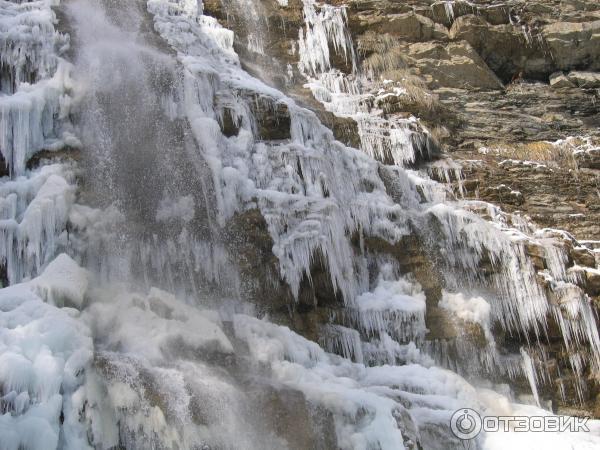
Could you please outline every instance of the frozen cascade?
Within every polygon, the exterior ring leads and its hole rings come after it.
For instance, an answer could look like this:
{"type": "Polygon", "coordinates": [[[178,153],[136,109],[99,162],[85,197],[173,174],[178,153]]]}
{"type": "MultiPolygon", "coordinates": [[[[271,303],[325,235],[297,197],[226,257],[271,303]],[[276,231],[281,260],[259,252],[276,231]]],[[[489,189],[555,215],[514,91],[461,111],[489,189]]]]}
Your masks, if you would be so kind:
{"type": "Polygon", "coordinates": [[[360,338],[360,334],[357,330],[337,325],[327,324],[321,332],[320,344],[326,351],[343,355],[345,358],[353,360],[359,363],[364,363],[363,351],[362,348],[363,344],[360,338]]]}
{"type": "Polygon", "coordinates": [[[405,343],[419,341],[424,337],[426,331],[425,322],[425,296],[418,283],[412,283],[408,280],[390,276],[392,272],[389,267],[383,266],[381,274],[373,291],[363,293],[356,298],[355,305],[348,307],[345,313],[356,328],[368,336],[381,336],[385,334],[393,337],[395,341],[405,343]]]}
{"type": "MultiPolygon", "coordinates": [[[[493,296],[491,322],[498,321],[508,331],[527,334],[532,332],[538,341],[546,332],[547,326],[546,317],[553,315],[560,328],[566,348],[570,348],[572,341],[579,342],[578,338],[573,339],[569,326],[576,322],[581,336],[585,335],[593,350],[598,348],[597,327],[591,311],[590,302],[578,287],[572,284],[575,274],[565,272],[566,253],[540,232],[536,233],[538,243],[545,249],[546,259],[551,275],[547,279],[551,280],[553,295],[564,298],[563,281],[557,284],[553,280],[565,280],[570,290],[580,294],[570,296],[571,300],[558,302],[568,305],[572,300],[587,318],[581,321],[568,319],[565,306],[558,307],[546,299],[546,294],[536,283],[537,274],[525,252],[525,246],[532,241],[520,232],[516,232],[506,225],[503,219],[495,226],[503,232],[493,231],[485,224],[472,217],[464,221],[464,213],[441,205],[436,205],[428,211],[439,219],[451,251],[435,245],[436,252],[441,252],[449,258],[445,281],[456,289],[466,279],[479,284],[482,280],[476,278],[480,262],[485,258],[491,258],[493,265],[499,265],[502,260],[502,273],[495,276],[491,284],[501,297],[493,296]],[[460,267],[457,280],[453,279],[456,267],[460,267]],[[482,225],[488,230],[478,230],[482,225]]],[[[383,161],[390,159],[398,165],[415,160],[410,133],[403,132],[388,122],[378,119],[385,133],[372,133],[373,139],[364,131],[372,132],[372,127],[364,128],[365,112],[369,110],[368,78],[357,76],[355,63],[350,76],[328,68],[327,64],[312,65],[312,72],[301,61],[301,65],[309,79],[308,86],[327,109],[341,116],[354,118],[357,123],[363,151],[383,161]],[[386,151],[391,151],[391,158],[386,157],[386,151]]],[[[429,169],[438,179],[449,182],[454,178],[458,183],[458,193],[462,196],[461,168],[451,161],[436,161],[429,169]]],[[[504,365],[492,344],[485,353],[483,364],[489,372],[506,366],[510,375],[515,364],[504,365]]],[[[394,86],[392,93],[386,93],[386,89],[380,89],[375,96],[375,100],[390,95],[406,95],[406,90],[394,86]]],[[[301,60],[303,50],[311,61],[319,60],[314,53],[318,46],[302,47],[302,33],[300,39],[301,60]]],[[[308,28],[315,23],[314,15],[305,13],[305,20],[308,28]]],[[[445,2],[448,15],[453,17],[452,2],[445,2]]],[[[340,21],[332,17],[329,29],[336,29],[340,21]]],[[[378,116],[376,110],[368,114],[366,120],[371,121],[378,116]]],[[[572,363],[572,369],[579,374],[581,369],[576,363],[572,363]]],[[[588,361],[597,368],[596,356],[592,356],[588,361]]],[[[322,51],[322,58],[330,58],[329,51],[322,51]]],[[[344,36],[344,31],[338,31],[336,36],[344,36]]],[[[332,42],[330,36],[322,42],[332,42]]],[[[431,236],[428,240],[435,241],[437,237],[431,236]]],[[[389,81],[384,80],[384,87],[389,81]]]]}
{"type": "MultiPolygon", "coordinates": [[[[174,56],[156,43],[147,44],[140,38],[132,39],[141,27],[152,25],[144,15],[145,4],[135,3],[118,8],[84,1],[64,5],[78,43],[73,48],[74,62],[79,78],[74,90],[78,103],[78,127],[83,145],[95,151],[85,153],[80,165],[91,199],[74,207],[70,214],[70,242],[77,257],[106,281],[127,281],[134,277],[148,287],[157,286],[184,295],[201,291],[207,294],[217,286],[227,287],[227,296],[239,297],[240,283],[235,265],[217,236],[218,219],[212,216],[214,198],[208,157],[198,154],[188,125],[182,118],[185,106],[181,100],[190,87],[178,69],[174,56]],[[105,77],[102,69],[107,66],[119,67],[112,77],[105,77]],[[127,103],[127,108],[115,106],[127,103]],[[131,120],[132,114],[140,119],[131,120]]],[[[184,14],[197,15],[199,6],[198,2],[181,2],[179,6],[184,14]]]]}
{"type": "Polygon", "coordinates": [[[53,74],[59,62],[55,52],[68,43],[68,36],[57,33],[54,28],[55,17],[51,9],[46,6],[50,3],[45,1],[29,2],[12,2],[4,1],[0,6],[0,45],[2,49],[0,56],[1,67],[0,91],[9,94],[15,92],[23,82],[33,84],[41,79],[50,78],[53,74]]]}
{"type": "Polygon", "coordinates": [[[1,48],[0,73],[0,151],[6,165],[12,174],[17,176],[23,174],[27,160],[40,149],[57,150],[65,146],[77,147],[79,142],[72,133],[67,120],[71,101],[67,91],[71,88],[70,65],[58,56],[68,45],[68,38],[54,31],[55,14],[50,8],[51,1],[47,0],[28,3],[15,3],[3,1],[0,7],[0,44],[1,48]]]}
{"type": "MultiPolygon", "coordinates": [[[[148,0],[149,19],[140,3],[76,0],[66,4],[76,53],[73,76],[55,77],[72,71],[52,43],[47,56],[7,62],[15,74],[34,63],[39,77],[1,100],[55,86],[59,107],[25,129],[37,134],[14,140],[14,124],[1,128],[2,152],[13,173],[0,182],[1,255],[11,286],[0,291],[0,449],[213,448],[235,449],[334,448],[352,449],[463,448],[448,431],[449,416],[458,408],[471,407],[490,415],[545,415],[537,386],[546,380],[543,345],[550,317],[557,323],[574,372],[581,378],[588,364],[598,373],[600,344],[594,310],[576,282],[576,272],[563,269],[567,257],[550,229],[537,232],[485,204],[457,201],[437,182],[398,165],[415,159],[403,150],[392,156],[397,166],[384,166],[373,159],[379,150],[355,150],[338,143],[313,113],[243,71],[233,48],[233,34],[206,15],[196,0],[148,0]],[[258,209],[265,220],[282,276],[296,298],[315,261],[320,258],[344,304],[322,328],[321,346],[259,314],[246,302],[234,256],[217,232],[240,213],[258,209]],[[438,306],[458,322],[480,327],[487,342],[475,379],[497,371],[529,380],[538,407],[517,403],[508,390],[491,383],[472,383],[453,371],[435,366],[445,358],[455,372],[465,373],[446,343],[426,340],[428,299],[421,284],[388,258],[373,257],[365,245],[366,238],[376,238],[393,247],[412,234],[440,259],[445,288],[438,306]],[[80,164],[62,162],[28,170],[25,160],[39,150],[79,146],[66,117],[72,105],[64,86],[74,90],[80,112],[76,129],[86,150],[80,164]],[[258,105],[286,110],[290,119],[289,137],[278,140],[258,139],[258,105]],[[513,355],[501,355],[490,331],[493,325],[529,339],[529,345],[513,355]],[[544,249],[547,271],[537,272],[526,250],[533,244],[544,249]],[[145,42],[148,19],[174,51],[145,42]],[[239,130],[232,136],[222,134],[226,110],[239,130]],[[102,67],[117,67],[112,78],[103,77],[102,67]],[[486,263],[496,270],[489,277],[480,273],[486,263]]],[[[304,1],[306,28],[301,35],[301,66],[327,88],[319,94],[326,104],[329,93],[361,97],[360,82],[331,70],[329,43],[357,67],[343,8],[304,1]]],[[[534,441],[545,448],[598,448],[600,425],[590,422],[591,433],[482,433],[474,443],[478,448],[530,447],[534,441]]],[[[2,15],[39,10],[33,17],[47,36],[56,36],[49,2],[3,3],[2,15]]],[[[351,100],[346,105],[385,128],[375,112],[351,100]]],[[[455,344],[467,356],[480,349],[458,338],[455,344]]],[[[400,131],[393,148],[412,145],[415,141],[400,131]]]]}
{"type": "Polygon", "coordinates": [[[40,269],[52,260],[58,247],[68,219],[69,210],[74,200],[75,192],[73,168],[66,165],[56,164],[44,166],[37,170],[29,172],[13,180],[5,180],[0,186],[0,259],[6,270],[7,282],[13,284],[38,273],[40,269]]]}
{"type": "Polygon", "coordinates": [[[356,121],[361,142],[361,149],[374,158],[381,161],[392,160],[395,164],[406,165],[414,163],[420,153],[426,152],[426,158],[435,153],[428,135],[414,131],[418,123],[416,117],[404,118],[385,118],[380,104],[390,97],[397,97],[409,95],[407,91],[400,86],[386,86],[390,80],[384,80],[382,85],[374,81],[374,76],[359,72],[354,46],[347,24],[345,7],[318,4],[311,0],[303,0],[303,11],[307,29],[300,29],[299,44],[299,69],[308,79],[306,86],[310,88],[315,98],[323,103],[326,109],[342,117],[351,117],[356,121]],[[331,51],[342,55],[352,68],[352,73],[348,75],[331,66],[331,51]]]}
{"type": "Polygon", "coordinates": [[[197,105],[187,101],[187,115],[198,143],[205,152],[215,180],[216,200],[222,223],[231,217],[236,210],[258,206],[266,219],[274,242],[273,252],[279,259],[282,274],[296,294],[303,275],[309,273],[313,255],[318,250],[327,263],[335,286],[347,301],[351,301],[359,290],[354,274],[352,250],[346,233],[361,229],[394,240],[399,239],[405,231],[388,218],[393,215],[399,216],[402,210],[383,193],[385,188],[378,176],[376,163],[359,152],[345,147],[333,140],[331,133],[320,124],[314,114],[295,105],[292,100],[241,71],[231,47],[232,39],[223,39],[224,32],[209,17],[201,16],[198,34],[189,33],[189,19],[166,15],[163,2],[149,2],[150,10],[156,13],[156,28],[185,56],[181,58],[186,70],[186,93],[192,98],[218,98],[218,104],[197,105]],[[253,142],[252,136],[254,119],[250,114],[250,109],[241,96],[249,90],[275,104],[284,103],[291,116],[291,143],[253,142]],[[225,107],[233,111],[241,129],[237,136],[227,139],[221,134],[218,121],[222,114],[214,113],[225,107]],[[213,155],[216,147],[224,149],[219,155],[213,155]],[[374,190],[368,193],[363,186],[375,186],[374,190]],[[347,180],[353,180],[353,186],[348,186],[347,180]]]}
{"type": "Polygon", "coordinates": [[[255,2],[251,0],[226,0],[224,4],[228,10],[239,11],[244,11],[243,16],[239,18],[243,31],[243,35],[246,41],[245,43],[246,51],[261,55],[265,55],[265,31],[268,27],[268,24],[263,6],[259,2],[255,2]]]}
{"type": "MultiPolygon", "coordinates": [[[[483,251],[492,252],[495,264],[506,260],[515,262],[506,264],[506,272],[499,275],[492,284],[504,295],[493,304],[494,312],[494,320],[499,320],[506,329],[520,332],[525,330],[541,336],[546,325],[544,318],[548,309],[546,298],[535,282],[535,272],[532,267],[529,272],[523,272],[523,267],[530,267],[521,245],[508,235],[502,232],[498,232],[496,228],[483,223],[475,217],[450,208],[435,207],[427,211],[443,223],[450,248],[450,265],[462,266],[463,270],[460,274],[477,272],[477,266],[483,255],[483,251]],[[472,241],[465,244],[465,233],[474,230],[472,241]]],[[[295,254],[303,255],[301,267],[308,271],[306,262],[312,251],[303,251],[299,248],[295,248],[283,257],[295,254]]],[[[286,229],[281,225],[274,227],[271,221],[270,228],[277,249],[280,230],[286,229]]],[[[266,210],[264,204],[258,204],[269,221],[273,220],[273,209],[266,210]]],[[[334,279],[340,271],[336,266],[330,266],[334,279]]],[[[302,127],[301,143],[306,143],[305,131],[306,127],[302,127]]],[[[398,236],[397,232],[391,233],[382,233],[388,238],[398,236]]],[[[592,343],[595,339],[593,334],[586,334],[592,343]]],[[[347,295],[348,291],[343,291],[347,300],[354,297],[347,295]]],[[[289,277],[291,287],[298,286],[289,277]]],[[[292,120],[292,139],[294,139],[294,124],[292,120]]],[[[370,229],[364,224],[360,227],[365,231],[370,229]]],[[[335,234],[326,233],[332,239],[336,239],[335,234]]],[[[287,275],[286,268],[282,266],[282,273],[287,275]]],[[[290,226],[289,221],[285,221],[286,228],[290,226]]],[[[281,262],[283,254],[277,253],[281,262]]],[[[302,172],[305,177],[306,171],[303,166],[302,172]]],[[[276,218],[281,221],[281,212],[276,218]]],[[[289,265],[297,267],[297,263],[289,265]]],[[[242,112],[248,109],[240,108],[242,112]]],[[[331,264],[332,258],[327,260],[331,264]]],[[[242,117],[239,122],[244,122],[242,117]]],[[[345,229],[341,227],[337,231],[345,229]]],[[[585,324],[579,324],[586,328],[585,324]]]]}
{"type": "Polygon", "coordinates": [[[303,0],[303,13],[307,28],[301,28],[299,38],[300,68],[303,72],[315,75],[328,71],[331,67],[329,44],[331,43],[335,52],[343,53],[345,59],[351,63],[353,68],[356,68],[356,57],[352,40],[350,33],[346,26],[347,18],[345,7],[337,7],[325,4],[319,5],[313,0],[303,0]]]}

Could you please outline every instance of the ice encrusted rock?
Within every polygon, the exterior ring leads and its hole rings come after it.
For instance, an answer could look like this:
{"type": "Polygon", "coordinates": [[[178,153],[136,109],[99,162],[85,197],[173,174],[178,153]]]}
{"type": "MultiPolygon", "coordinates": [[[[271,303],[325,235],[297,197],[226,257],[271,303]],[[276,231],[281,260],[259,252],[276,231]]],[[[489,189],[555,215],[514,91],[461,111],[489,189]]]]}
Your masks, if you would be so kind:
{"type": "Polygon", "coordinates": [[[5,266],[9,283],[16,283],[27,277],[35,276],[42,267],[51,261],[58,246],[59,237],[64,231],[70,208],[74,201],[75,189],[72,183],[73,177],[72,169],[68,165],[55,164],[44,166],[37,170],[29,172],[13,180],[5,180],[0,186],[0,259],[5,266]]]}
{"type": "Polygon", "coordinates": [[[34,291],[46,302],[58,306],[71,306],[79,309],[83,309],[84,296],[88,286],[89,280],[89,273],[78,265],[74,260],[64,253],[59,255],[49,263],[41,275],[29,282],[34,291]]]}
{"type": "Polygon", "coordinates": [[[213,172],[216,190],[219,219],[222,223],[237,211],[258,206],[266,220],[274,243],[273,252],[278,257],[282,275],[297,295],[302,276],[309,273],[315,252],[320,252],[327,262],[334,286],[347,299],[352,299],[357,291],[357,281],[352,275],[351,243],[345,231],[363,229],[397,239],[404,230],[390,222],[389,216],[399,209],[384,192],[384,187],[378,175],[376,162],[362,153],[344,146],[334,140],[331,132],[321,125],[314,114],[298,106],[280,92],[270,88],[241,70],[234,54],[227,30],[222,29],[209,17],[190,18],[170,12],[166,5],[176,8],[175,4],[156,0],[149,2],[150,11],[154,13],[157,30],[181,52],[180,58],[186,68],[185,91],[188,99],[185,111],[195,137],[213,172]],[[273,104],[284,103],[290,115],[290,140],[281,142],[255,142],[255,120],[246,101],[257,96],[273,104]],[[237,136],[226,137],[222,135],[219,123],[223,107],[229,108],[241,129],[237,136]],[[245,92],[254,92],[252,97],[243,97],[245,92]],[[192,99],[205,99],[200,105],[192,99]]]}
{"type": "MultiPolygon", "coordinates": [[[[548,319],[557,312],[550,307],[546,293],[537,280],[537,271],[525,249],[531,228],[515,229],[508,226],[505,218],[490,205],[474,202],[462,205],[449,202],[449,198],[409,171],[397,169],[394,173],[400,194],[392,200],[381,175],[381,165],[368,156],[338,144],[312,115],[279,92],[264,85],[241,70],[228,35],[212,19],[202,16],[194,18],[182,13],[175,3],[155,0],[148,3],[157,29],[180,53],[179,57],[186,68],[186,116],[192,125],[192,131],[213,172],[221,223],[240,210],[258,207],[266,222],[283,278],[297,296],[302,278],[310,276],[313,260],[318,254],[326,264],[334,289],[339,291],[348,308],[356,308],[360,294],[369,295],[377,289],[368,283],[365,258],[355,252],[350,238],[354,233],[381,238],[393,245],[412,232],[416,232],[441,258],[443,281],[456,292],[463,283],[471,290],[483,285],[496,293],[488,300],[491,309],[490,320],[509,332],[541,340],[547,331],[548,319]],[[276,105],[284,103],[290,118],[290,139],[282,141],[257,141],[252,110],[249,105],[257,96],[276,105]],[[237,135],[224,136],[219,125],[225,106],[240,128],[237,135]],[[498,223],[489,223],[464,209],[482,205],[498,223]],[[488,265],[489,275],[482,273],[482,265],[488,265]]],[[[356,85],[317,63],[311,76],[322,74],[315,89],[326,101],[329,94],[347,94],[352,101],[356,100],[356,85]]],[[[597,342],[597,336],[590,332],[596,320],[582,313],[580,323],[564,322],[565,345],[572,341],[571,336],[586,336],[582,341],[597,342]],[[579,331],[569,332],[571,324],[579,331]]],[[[307,14],[307,21],[332,21],[324,29],[338,30],[331,37],[325,33],[326,42],[348,35],[337,26],[344,26],[343,11],[328,11],[317,19],[307,14]]],[[[308,56],[329,57],[321,46],[303,50],[308,56]]],[[[394,333],[382,329],[380,345],[394,333]]],[[[590,360],[594,361],[598,352],[594,350],[590,360]]],[[[415,316],[415,323],[423,323],[415,316]]]]}
{"type": "Polygon", "coordinates": [[[44,0],[43,1],[29,2],[22,1],[12,2],[5,1],[0,4],[0,91],[9,94],[17,90],[22,83],[33,84],[42,79],[51,78],[59,63],[58,52],[69,44],[69,37],[56,32],[54,26],[56,19],[54,13],[49,7],[53,2],[44,0]]]}
{"type": "MultiPolygon", "coordinates": [[[[83,372],[92,356],[92,341],[88,327],[79,320],[79,312],[69,308],[58,308],[44,301],[37,293],[40,285],[45,286],[47,292],[52,292],[56,301],[64,295],[70,296],[78,288],[70,283],[79,277],[81,269],[65,255],[61,255],[56,263],[41,278],[0,290],[0,401],[3,413],[0,417],[0,448],[8,450],[27,449],[36,450],[60,448],[88,448],[84,430],[81,426],[77,412],[71,408],[72,399],[84,380],[83,372]],[[64,286],[69,286],[65,293],[64,286]]],[[[84,295],[80,290],[75,296],[84,295]]]]}
{"type": "Polygon", "coordinates": [[[19,176],[24,173],[27,160],[34,154],[42,149],[54,150],[67,146],[78,147],[80,142],[72,134],[67,118],[72,101],[66,92],[72,88],[69,64],[58,56],[68,45],[68,38],[56,32],[54,28],[55,14],[50,8],[52,2],[48,0],[16,4],[9,2],[2,2],[0,13],[1,82],[0,109],[0,151],[11,174],[19,176]]]}
{"type": "Polygon", "coordinates": [[[215,318],[198,309],[179,301],[174,295],[153,287],[146,296],[126,293],[120,294],[114,301],[96,302],[86,310],[86,315],[96,331],[107,338],[108,347],[119,348],[122,353],[134,355],[151,360],[160,360],[168,358],[172,348],[177,345],[180,351],[184,348],[194,351],[213,351],[229,353],[233,350],[229,340],[224,334],[215,318]],[[120,307],[115,307],[115,300],[120,307]]]}
{"type": "MultiPolygon", "coordinates": [[[[251,354],[257,363],[269,363],[274,378],[285,385],[301,390],[310,401],[323,405],[334,413],[339,447],[354,449],[376,447],[387,449],[408,448],[405,438],[418,440],[424,447],[438,448],[439,436],[434,430],[439,426],[447,427],[450,415],[458,408],[469,406],[491,415],[550,415],[540,408],[511,403],[506,397],[486,389],[477,389],[452,372],[419,364],[408,364],[401,366],[366,367],[326,353],[315,344],[296,335],[288,329],[250,317],[238,315],[233,319],[236,337],[248,343],[251,354]],[[398,428],[398,419],[402,424],[402,432],[398,428]],[[353,420],[360,415],[361,420],[353,420]]],[[[483,433],[475,440],[478,448],[497,449],[507,439],[519,447],[531,439],[543,439],[546,445],[559,447],[573,441],[585,448],[593,448],[598,439],[595,433],[518,433],[501,431],[497,433],[483,433]]],[[[449,436],[444,438],[444,448],[460,448],[460,442],[449,436]]],[[[599,425],[593,424],[594,431],[599,425]]]]}
{"type": "Polygon", "coordinates": [[[43,149],[48,150],[55,150],[67,145],[78,147],[80,142],[67,130],[62,129],[57,117],[66,118],[70,102],[64,94],[65,86],[69,76],[67,66],[61,66],[53,78],[43,80],[33,85],[23,85],[16,93],[6,96],[0,96],[0,148],[4,159],[12,174],[19,175],[24,173],[28,159],[37,152],[43,149]]]}
{"type": "MultiPolygon", "coordinates": [[[[93,345],[91,335],[103,336],[105,350],[119,351],[120,358],[135,357],[156,367],[173,358],[175,349],[180,352],[209,352],[232,353],[231,344],[221,329],[217,315],[185,304],[166,292],[154,289],[145,295],[121,292],[116,295],[109,290],[88,292],[88,273],[66,255],[61,253],[40,276],[30,281],[0,290],[0,403],[3,413],[0,417],[0,448],[8,450],[90,449],[94,446],[115,445],[120,441],[112,441],[112,420],[119,420],[116,411],[130,408],[137,394],[120,378],[109,380],[106,373],[102,374],[97,361],[93,365],[93,356],[99,349],[93,345]],[[71,303],[82,306],[81,299],[90,294],[97,302],[81,313],[73,308],[55,306],[71,303]],[[109,397],[96,397],[104,384],[109,391],[109,397]],[[103,405],[115,409],[102,410],[103,405]]],[[[124,430],[127,425],[141,434],[162,431],[173,439],[174,433],[165,422],[165,416],[173,412],[154,408],[152,417],[141,415],[122,416],[124,430]]],[[[170,384],[173,406],[180,398],[175,386],[170,384]]],[[[164,368],[160,380],[168,384],[175,381],[168,378],[169,370],[164,368]]]]}
{"type": "Polygon", "coordinates": [[[483,297],[477,297],[467,298],[461,293],[455,294],[443,292],[442,300],[439,303],[439,307],[448,310],[462,320],[479,324],[484,332],[487,339],[492,340],[490,315],[491,313],[491,308],[488,302],[483,297]]]}

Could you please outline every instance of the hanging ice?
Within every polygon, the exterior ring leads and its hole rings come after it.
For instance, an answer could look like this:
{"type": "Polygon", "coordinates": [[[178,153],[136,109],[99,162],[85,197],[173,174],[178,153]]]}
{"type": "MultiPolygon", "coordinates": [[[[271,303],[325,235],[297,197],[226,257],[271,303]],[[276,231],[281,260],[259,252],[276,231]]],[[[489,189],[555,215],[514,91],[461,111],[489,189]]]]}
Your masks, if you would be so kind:
{"type": "Polygon", "coordinates": [[[11,174],[20,175],[24,172],[27,159],[41,149],[54,150],[66,145],[77,147],[80,142],[71,134],[68,125],[63,130],[63,123],[68,115],[70,102],[66,92],[71,86],[69,65],[58,57],[57,52],[68,45],[68,39],[55,31],[53,25],[55,17],[48,1],[16,4],[4,1],[0,8],[0,92],[0,151],[11,174]]]}
{"type": "Polygon", "coordinates": [[[40,269],[52,259],[57,248],[59,236],[63,233],[74,198],[74,187],[71,183],[73,178],[72,168],[64,165],[56,164],[46,166],[10,181],[6,180],[0,185],[0,260],[5,267],[9,283],[16,283],[25,278],[36,275],[40,269]]]}

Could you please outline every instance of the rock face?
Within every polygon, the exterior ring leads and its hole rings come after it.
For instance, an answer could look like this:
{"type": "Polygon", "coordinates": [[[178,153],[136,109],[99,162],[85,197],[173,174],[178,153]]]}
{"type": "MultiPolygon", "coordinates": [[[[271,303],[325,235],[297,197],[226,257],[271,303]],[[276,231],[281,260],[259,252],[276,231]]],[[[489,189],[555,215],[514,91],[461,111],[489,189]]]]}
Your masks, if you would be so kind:
{"type": "Polygon", "coordinates": [[[577,86],[581,88],[588,89],[600,88],[600,73],[575,71],[571,71],[567,76],[568,80],[577,86]]]}
{"type": "Polygon", "coordinates": [[[575,23],[567,22],[557,22],[544,26],[542,30],[542,36],[551,53],[557,69],[563,70],[567,70],[575,68],[585,68],[589,70],[600,70],[599,46],[600,42],[600,19],[592,22],[575,23]]]}
{"type": "Polygon", "coordinates": [[[383,16],[373,17],[369,17],[360,23],[364,29],[380,33],[386,33],[398,39],[405,41],[415,41],[417,42],[431,40],[448,40],[448,30],[443,26],[434,22],[430,19],[414,12],[410,12],[402,14],[391,14],[383,16]]]}
{"type": "MultiPolygon", "coordinates": [[[[465,39],[475,47],[487,63],[506,80],[522,72],[528,77],[543,78],[553,70],[570,70],[578,68],[598,69],[598,45],[600,23],[596,20],[588,22],[552,21],[548,14],[552,11],[548,5],[540,5],[536,10],[531,4],[523,7],[526,12],[518,11],[518,7],[509,8],[509,22],[496,25],[490,23],[483,17],[475,15],[464,15],[456,19],[450,28],[450,39],[465,39]]],[[[545,2],[527,2],[540,4],[545,2]]]]}
{"type": "Polygon", "coordinates": [[[470,43],[480,54],[490,67],[506,81],[510,81],[513,76],[517,76],[522,71],[528,74],[533,73],[541,75],[545,69],[545,59],[539,56],[542,52],[537,42],[528,43],[526,34],[521,30],[509,24],[497,25],[491,25],[484,19],[477,16],[470,15],[460,17],[454,22],[450,31],[450,39],[455,40],[464,40],[470,43]]]}
{"type": "Polygon", "coordinates": [[[600,58],[599,31],[600,5],[593,1],[560,2],[540,1],[406,2],[402,8],[391,2],[371,2],[355,1],[348,4],[349,22],[353,32],[364,36],[370,32],[369,24],[377,22],[377,33],[385,29],[384,23],[399,14],[425,24],[425,17],[449,31],[427,38],[417,32],[404,37],[396,31],[388,32],[396,41],[404,57],[402,62],[414,76],[421,77],[436,103],[433,114],[430,107],[410,108],[412,112],[440,131],[438,138],[454,159],[466,161],[466,185],[479,186],[479,190],[467,189],[468,195],[488,200],[503,199],[497,202],[530,217],[540,226],[560,226],[585,239],[596,239],[598,235],[594,188],[597,181],[597,151],[591,147],[584,151],[572,146],[558,151],[546,143],[572,137],[598,137],[600,124],[600,96],[598,84],[600,58]],[[550,168],[542,174],[535,164],[519,164],[518,175],[497,165],[505,159],[528,161],[537,159],[550,168]],[[482,157],[480,149],[499,148],[522,148],[516,158],[512,150],[482,157]],[[550,154],[571,152],[568,165],[552,160],[550,154]],[[523,195],[501,195],[503,185],[523,195]],[[482,178],[480,167],[491,170],[490,178],[482,178]]]}
{"type": "Polygon", "coordinates": [[[550,86],[554,88],[571,88],[576,87],[563,72],[555,72],[549,77],[550,86]]]}
{"type": "Polygon", "coordinates": [[[409,46],[406,54],[415,60],[415,66],[420,70],[430,89],[436,89],[444,87],[450,88],[480,90],[496,90],[503,89],[503,85],[499,78],[491,71],[478,54],[467,41],[460,41],[444,45],[440,43],[416,43],[409,46]]]}
{"type": "Polygon", "coordinates": [[[597,169],[589,169],[597,163],[597,150],[589,152],[583,151],[573,154],[574,150],[568,146],[564,161],[557,154],[555,162],[551,160],[540,162],[510,158],[510,154],[525,154],[539,152],[557,153],[561,152],[544,142],[533,142],[521,147],[510,144],[494,149],[480,148],[476,159],[467,161],[473,154],[467,150],[459,150],[454,156],[464,158],[465,190],[467,196],[482,199],[501,206],[504,210],[528,215],[533,221],[550,228],[567,229],[576,236],[587,239],[596,239],[600,232],[600,214],[597,207],[597,195],[595,191],[598,181],[597,169]]]}

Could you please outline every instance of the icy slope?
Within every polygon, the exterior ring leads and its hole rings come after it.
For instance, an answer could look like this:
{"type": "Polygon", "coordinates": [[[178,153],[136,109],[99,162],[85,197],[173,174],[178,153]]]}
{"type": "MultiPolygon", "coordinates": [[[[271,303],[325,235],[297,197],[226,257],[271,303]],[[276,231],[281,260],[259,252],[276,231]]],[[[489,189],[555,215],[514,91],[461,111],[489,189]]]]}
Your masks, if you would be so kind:
{"type": "MultiPolygon", "coordinates": [[[[460,444],[444,432],[455,409],[472,406],[483,414],[548,415],[547,411],[512,403],[505,397],[487,389],[476,389],[457,374],[435,367],[414,348],[405,365],[366,367],[323,351],[318,345],[299,336],[286,328],[239,313],[230,318],[236,345],[224,335],[218,313],[186,305],[167,293],[154,289],[146,294],[88,289],[88,274],[63,253],[36,280],[0,290],[1,357],[0,381],[3,387],[0,443],[3,449],[108,448],[119,443],[127,448],[189,448],[204,445],[228,448],[297,448],[277,435],[259,435],[261,423],[248,424],[243,415],[256,399],[236,378],[234,367],[220,366],[217,355],[234,355],[248,376],[262,378],[277,391],[290,389],[301,392],[309,404],[324,408],[332,413],[339,448],[366,449],[375,446],[385,449],[413,448],[416,441],[428,448],[460,448],[460,444]],[[241,345],[249,350],[248,358],[241,355],[241,345]],[[200,400],[212,405],[207,409],[200,407],[200,400]],[[82,311],[60,304],[81,306],[82,311]]],[[[483,448],[497,448],[509,438],[519,448],[563,448],[568,443],[584,449],[597,447],[596,424],[590,424],[593,433],[569,434],[483,434],[477,442],[483,448]]]]}

